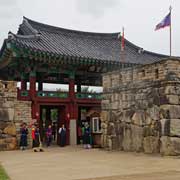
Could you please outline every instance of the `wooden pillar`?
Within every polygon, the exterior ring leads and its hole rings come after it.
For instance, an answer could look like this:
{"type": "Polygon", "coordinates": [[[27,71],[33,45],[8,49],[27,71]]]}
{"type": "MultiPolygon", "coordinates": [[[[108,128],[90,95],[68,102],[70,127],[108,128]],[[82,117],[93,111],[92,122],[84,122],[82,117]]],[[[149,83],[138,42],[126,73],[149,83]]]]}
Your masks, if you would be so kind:
{"type": "Polygon", "coordinates": [[[30,84],[30,96],[33,100],[35,98],[36,94],[36,73],[34,72],[32,72],[31,71],[29,80],[30,84]]]}
{"type": "Polygon", "coordinates": [[[41,81],[39,81],[38,85],[38,89],[39,91],[43,91],[43,82],[41,81]]]}
{"type": "Polygon", "coordinates": [[[69,130],[70,126],[69,128],[70,118],[70,105],[66,105],[65,108],[65,118],[66,122],[65,125],[67,130],[66,143],[68,145],[69,145],[70,137],[70,128],[69,130]]]}
{"type": "Polygon", "coordinates": [[[76,121],[78,117],[78,110],[77,106],[78,107],[76,102],[75,89],[75,75],[74,71],[71,71],[69,74],[69,92],[70,102],[67,108],[67,110],[68,120],[66,124],[67,124],[67,128],[70,130],[67,132],[68,139],[67,137],[67,143],[71,144],[72,145],[77,144],[76,138],[77,134],[77,130],[76,125],[77,121],[76,121]]]}
{"type": "Polygon", "coordinates": [[[38,112],[37,103],[35,99],[36,95],[36,74],[35,72],[31,72],[29,77],[30,87],[29,93],[32,103],[32,107],[31,105],[32,111],[32,117],[33,119],[37,119],[38,121],[37,113],[40,113],[38,112]]]}
{"type": "Polygon", "coordinates": [[[69,97],[72,99],[76,98],[75,97],[75,84],[74,79],[69,79],[69,97]]]}
{"type": "Polygon", "coordinates": [[[51,108],[47,107],[49,108],[46,108],[46,122],[45,125],[47,129],[48,125],[52,124],[51,117],[51,108]]]}
{"type": "Polygon", "coordinates": [[[77,92],[80,93],[81,91],[81,84],[79,82],[77,85],[77,92]]]}
{"type": "Polygon", "coordinates": [[[21,79],[21,90],[23,90],[23,91],[27,89],[26,80],[25,79],[21,79]]]}
{"type": "Polygon", "coordinates": [[[69,72],[69,96],[71,99],[71,101],[74,101],[75,95],[75,75],[74,71],[70,71],[72,72],[69,72]]]}
{"type": "Polygon", "coordinates": [[[34,101],[32,101],[31,109],[32,111],[32,118],[37,120],[38,124],[40,120],[40,107],[36,100],[34,101]]]}
{"type": "Polygon", "coordinates": [[[21,90],[27,90],[27,83],[26,85],[27,81],[25,79],[25,75],[23,73],[21,76],[21,90]]]}

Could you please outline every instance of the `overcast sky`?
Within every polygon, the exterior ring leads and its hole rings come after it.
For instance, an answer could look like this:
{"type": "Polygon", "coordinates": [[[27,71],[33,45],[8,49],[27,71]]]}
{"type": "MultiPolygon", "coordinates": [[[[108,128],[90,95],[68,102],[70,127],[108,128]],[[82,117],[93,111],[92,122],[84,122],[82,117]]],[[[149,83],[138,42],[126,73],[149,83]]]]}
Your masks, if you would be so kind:
{"type": "Polygon", "coordinates": [[[158,31],[154,31],[155,25],[159,23],[168,13],[170,4],[172,7],[172,51],[173,55],[180,56],[180,0],[0,0],[0,45],[7,36],[8,31],[17,32],[18,26],[22,21],[22,17],[25,16],[36,21],[56,26],[84,31],[101,32],[117,32],[121,31],[123,25],[125,28],[125,38],[139,46],[147,50],[148,50],[160,53],[169,54],[169,27],[158,31]]]}

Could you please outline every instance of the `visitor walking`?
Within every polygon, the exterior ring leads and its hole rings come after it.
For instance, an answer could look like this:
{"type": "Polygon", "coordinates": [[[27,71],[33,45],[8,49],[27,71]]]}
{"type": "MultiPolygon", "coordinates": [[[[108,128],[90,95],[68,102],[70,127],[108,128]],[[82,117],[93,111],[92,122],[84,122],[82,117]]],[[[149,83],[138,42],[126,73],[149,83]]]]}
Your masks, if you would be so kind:
{"type": "Polygon", "coordinates": [[[91,136],[90,132],[90,128],[88,122],[86,122],[84,126],[84,148],[88,149],[92,148],[91,147],[90,143],[91,144],[90,140],[91,141],[90,137],[91,139],[90,135],[91,136]]]}
{"type": "Polygon", "coordinates": [[[82,144],[83,143],[82,140],[82,129],[80,125],[78,127],[78,144],[82,144]]]}
{"type": "Polygon", "coordinates": [[[21,150],[25,150],[25,148],[26,148],[28,144],[27,143],[27,137],[28,133],[27,124],[25,123],[23,123],[21,128],[20,131],[20,148],[21,150]]]}
{"type": "Polygon", "coordinates": [[[53,122],[52,129],[52,135],[54,142],[56,139],[56,124],[57,123],[53,122]]]}
{"type": "Polygon", "coordinates": [[[47,147],[51,145],[52,137],[52,130],[51,125],[49,125],[46,131],[46,137],[47,143],[47,147]]]}
{"type": "Polygon", "coordinates": [[[84,124],[83,122],[81,130],[82,134],[82,143],[85,144],[84,141],[85,143],[85,137],[84,136],[85,132],[84,134],[85,130],[84,124]]]}
{"type": "Polygon", "coordinates": [[[63,123],[62,127],[59,128],[60,140],[60,146],[63,147],[66,145],[66,129],[63,123]]]}

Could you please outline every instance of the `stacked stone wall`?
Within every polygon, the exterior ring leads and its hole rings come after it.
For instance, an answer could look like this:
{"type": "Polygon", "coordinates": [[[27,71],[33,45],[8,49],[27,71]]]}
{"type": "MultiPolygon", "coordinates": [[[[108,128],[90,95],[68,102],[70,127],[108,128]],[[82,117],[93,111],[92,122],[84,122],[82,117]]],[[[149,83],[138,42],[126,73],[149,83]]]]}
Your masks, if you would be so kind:
{"type": "MultiPolygon", "coordinates": [[[[13,150],[18,148],[20,137],[20,127],[23,122],[27,123],[29,126],[29,124],[31,120],[31,102],[25,101],[18,101],[17,98],[17,86],[16,82],[10,81],[0,81],[0,150],[13,150]]],[[[29,135],[28,142],[29,140],[29,146],[31,143],[31,139],[29,135]]]]}
{"type": "Polygon", "coordinates": [[[103,133],[102,138],[102,147],[109,149],[150,153],[160,153],[166,155],[175,155],[180,154],[180,60],[176,59],[170,59],[168,60],[164,60],[158,63],[131,68],[109,73],[103,75],[103,84],[104,98],[102,102],[102,129],[103,133]]]}

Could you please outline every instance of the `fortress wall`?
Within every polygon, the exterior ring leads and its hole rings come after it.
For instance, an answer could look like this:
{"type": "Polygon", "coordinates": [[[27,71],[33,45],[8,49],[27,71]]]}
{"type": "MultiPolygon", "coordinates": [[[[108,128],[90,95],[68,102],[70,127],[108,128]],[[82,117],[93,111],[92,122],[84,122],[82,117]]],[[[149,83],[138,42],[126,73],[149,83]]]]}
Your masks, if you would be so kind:
{"type": "MultiPolygon", "coordinates": [[[[16,82],[12,81],[0,81],[0,150],[13,150],[17,148],[19,144],[20,136],[20,125],[24,122],[28,124],[28,126],[31,121],[31,102],[27,101],[18,101],[17,98],[17,89],[16,82]]],[[[28,140],[30,145],[31,145],[31,140],[30,135],[29,136],[28,140]]],[[[29,129],[29,134],[30,134],[30,130],[29,129]]]]}
{"type": "Polygon", "coordinates": [[[102,101],[102,132],[103,130],[102,143],[102,147],[112,150],[117,150],[132,151],[150,153],[160,153],[166,155],[176,155],[180,154],[180,59],[168,59],[157,63],[130,68],[104,74],[103,77],[103,87],[104,97],[102,101]]]}

